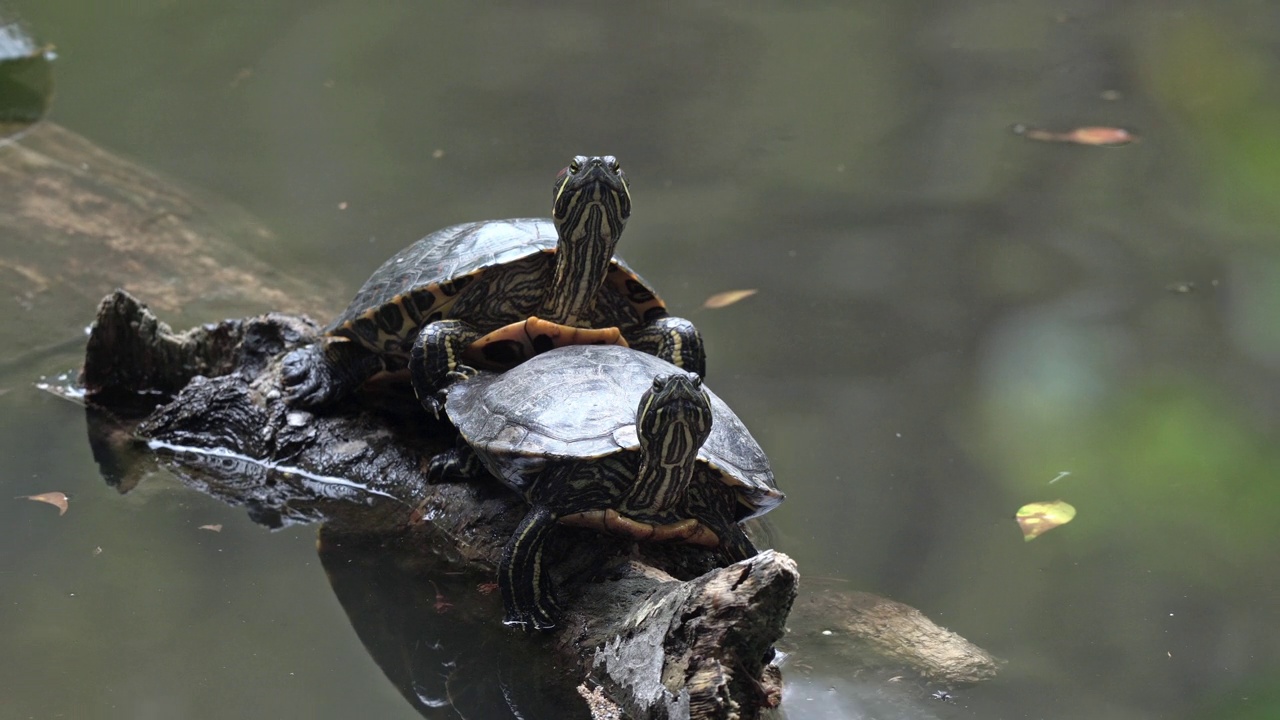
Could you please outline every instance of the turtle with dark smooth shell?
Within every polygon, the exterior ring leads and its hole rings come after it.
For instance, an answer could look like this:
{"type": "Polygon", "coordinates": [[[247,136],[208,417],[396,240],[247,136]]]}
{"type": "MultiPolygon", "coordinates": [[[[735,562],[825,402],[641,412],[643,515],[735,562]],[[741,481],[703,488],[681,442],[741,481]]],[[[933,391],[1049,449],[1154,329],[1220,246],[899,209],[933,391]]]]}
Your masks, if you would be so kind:
{"type": "Polygon", "coordinates": [[[670,316],[654,289],[613,252],[631,212],[631,202],[626,179],[615,157],[577,157],[556,176],[552,219],[489,220],[443,228],[402,250],[376,270],[347,308],[327,329],[324,340],[291,353],[284,361],[283,376],[288,401],[295,406],[320,407],[349,394],[378,371],[410,368],[415,389],[426,407],[436,409],[435,394],[449,372],[464,364],[503,369],[519,364],[530,355],[564,343],[621,343],[663,358],[700,376],[706,373],[702,338],[690,321],[670,316]],[[614,328],[618,331],[602,338],[585,330],[614,328]],[[531,327],[557,328],[561,331],[526,333],[531,327]]]}
{"type": "Polygon", "coordinates": [[[461,434],[458,446],[433,458],[427,472],[431,481],[485,476],[485,470],[528,500],[531,509],[506,545],[498,572],[506,610],[505,623],[545,629],[554,626],[558,609],[545,572],[542,546],[548,532],[559,522],[643,541],[681,541],[715,548],[723,561],[734,562],[757,554],[739,523],[770,510],[782,500],[766,455],[737,416],[695,376],[659,358],[619,346],[575,345],[551,349],[504,373],[455,374],[459,379],[444,390],[444,409],[461,434]]]}

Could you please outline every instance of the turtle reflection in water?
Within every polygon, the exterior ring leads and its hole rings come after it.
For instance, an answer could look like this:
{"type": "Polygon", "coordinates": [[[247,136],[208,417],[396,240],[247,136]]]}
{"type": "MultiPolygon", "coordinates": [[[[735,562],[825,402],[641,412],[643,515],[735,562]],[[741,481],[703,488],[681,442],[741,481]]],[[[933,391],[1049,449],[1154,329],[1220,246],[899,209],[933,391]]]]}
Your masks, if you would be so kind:
{"type": "Polygon", "coordinates": [[[398,370],[410,365],[417,395],[429,409],[436,410],[435,395],[448,373],[465,360],[468,365],[504,370],[551,346],[596,343],[624,344],[661,357],[700,376],[705,373],[705,356],[701,336],[689,321],[671,316],[654,290],[613,252],[632,210],[627,181],[616,158],[578,156],[556,176],[552,220],[534,219],[491,220],[443,228],[399,252],[375,271],[347,308],[329,327],[323,341],[291,353],[285,360],[283,377],[291,405],[318,407],[342,398],[380,370],[398,370]]]}
{"type": "Polygon", "coordinates": [[[739,523],[770,510],[782,501],[766,456],[738,417],[695,376],[659,358],[617,346],[567,346],[544,353],[503,374],[479,373],[466,369],[453,375],[456,381],[444,390],[446,412],[461,434],[458,446],[433,458],[428,470],[430,481],[482,477],[486,470],[528,500],[530,510],[508,542],[500,559],[499,578],[508,624],[547,629],[554,626],[558,610],[543,558],[543,543],[556,523],[581,526],[642,541],[682,541],[715,549],[726,565],[757,554],[739,523]]]}

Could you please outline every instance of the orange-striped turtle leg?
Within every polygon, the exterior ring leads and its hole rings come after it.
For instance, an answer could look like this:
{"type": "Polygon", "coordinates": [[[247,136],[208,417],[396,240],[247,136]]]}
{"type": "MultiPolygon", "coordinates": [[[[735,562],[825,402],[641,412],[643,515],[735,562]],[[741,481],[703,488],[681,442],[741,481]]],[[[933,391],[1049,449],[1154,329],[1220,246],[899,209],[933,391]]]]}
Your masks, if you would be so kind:
{"type": "Polygon", "coordinates": [[[426,323],[415,340],[410,353],[409,370],[416,394],[423,406],[438,417],[441,406],[437,393],[446,384],[449,373],[464,368],[463,355],[467,347],[481,336],[481,332],[465,321],[454,319],[447,319],[426,323]]]}
{"type": "Polygon", "coordinates": [[[626,348],[627,342],[617,327],[603,328],[579,328],[543,320],[535,316],[503,327],[491,332],[472,343],[463,354],[463,360],[466,364],[477,368],[499,372],[510,369],[536,355],[551,349],[568,345],[620,345],[626,348]]]}
{"type": "Polygon", "coordinates": [[[653,320],[637,328],[627,338],[631,347],[666,360],[689,372],[705,378],[706,370],[706,358],[702,337],[694,325],[686,319],[670,316],[665,316],[653,320]]]}

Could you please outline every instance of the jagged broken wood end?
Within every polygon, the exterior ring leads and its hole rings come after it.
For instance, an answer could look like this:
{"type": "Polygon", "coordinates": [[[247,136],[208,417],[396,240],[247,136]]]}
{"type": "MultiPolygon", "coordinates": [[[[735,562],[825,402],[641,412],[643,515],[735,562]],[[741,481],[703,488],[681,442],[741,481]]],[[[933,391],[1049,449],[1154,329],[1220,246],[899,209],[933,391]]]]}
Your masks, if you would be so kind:
{"type": "MultiPolygon", "coordinates": [[[[782,553],[767,549],[757,556],[705,574],[690,582],[663,581],[642,600],[629,608],[620,634],[610,621],[607,628],[592,627],[592,618],[583,618],[584,634],[594,645],[593,666],[604,675],[612,696],[633,714],[639,708],[659,708],[658,717],[752,717],[759,707],[777,707],[781,697],[780,675],[770,665],[773,644],[783,636],[787,615],[796,596],[799,574],[794,560],[782,553]]],[[[625,576],[613,582],[643,585],[653,578],[652,571],[633,563],[625,567],[625,576]]],[[[611,593],[618,589],[601,586],[586,594],[582,605],[589,608],[609,601],[611,593]]]]}

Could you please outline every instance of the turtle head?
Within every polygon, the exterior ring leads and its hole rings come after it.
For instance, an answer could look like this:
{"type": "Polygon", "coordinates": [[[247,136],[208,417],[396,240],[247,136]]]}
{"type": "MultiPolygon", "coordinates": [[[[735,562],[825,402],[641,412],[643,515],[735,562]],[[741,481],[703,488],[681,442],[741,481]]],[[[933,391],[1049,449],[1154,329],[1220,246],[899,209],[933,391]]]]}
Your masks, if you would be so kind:
{"type": "Polygon", "coordinates": [[[638,407],[636,421],[637,433],[643,454],[656,458],[662,465],[677,465],[692,462],[710,434],[712,423],[712,410],[709,397],[697,375],[681,372],[655,378],[652,385],[642,396],[638,407]]]}
{"type": "Polygon", "coordinates": [[[557,175],[552,215],[558,234],[554,278],[547,290],[539,316],[554,323],[585,327],[597,292],[604,282],[613,258],[614,250],[631,212],[631,202],[626,178],[614,156],[595,157],[577,156],[557,175]]]}
{"type": "Polygon", "coordinates": [[[562,243],[570,242],[607,243],[610,257],[631,213],[631,201],[626,178],[617,159],[612,156],[577,156],[556,175],[552,216],[562,243]]]}

